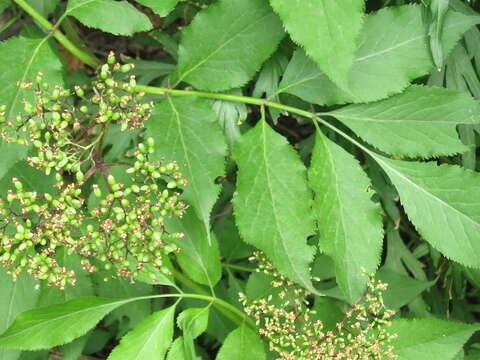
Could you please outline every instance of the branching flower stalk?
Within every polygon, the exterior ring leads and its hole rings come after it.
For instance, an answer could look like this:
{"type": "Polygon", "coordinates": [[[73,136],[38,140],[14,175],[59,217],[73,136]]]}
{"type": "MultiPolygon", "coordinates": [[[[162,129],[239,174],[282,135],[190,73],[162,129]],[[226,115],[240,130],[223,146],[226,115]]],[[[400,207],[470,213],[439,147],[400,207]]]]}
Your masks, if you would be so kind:
{"type": "Polygon", "coordinates": [[[101,67],[98,80],[94,82],[91,93],[87,96],[87,88],[75,87],[73,92],[58,86],[50,88],[40,73],[34,81],[17,85],[34,91],[34,103],[24,101],[24,113],[12,119],[5,119],[5,107],[0,108],[0,136],[9,142],[30,146],[34,149],[28,159],[29,165],[49,175],[55,173],[56,184],[53,192],[41,194],[35,191],[26,191],[22,182],[16,178],[12,179],[13,186],[4,199],[0,198],[0,261],[15,280],[24,269],[36,279],[46,280],[48,284],[64,288],[67,283],[76,284],[76,273],[58,262],[57,253],[60,248],[65,248],[68,254],[76,253],[81,256],[83,268],[91,272],[101,268],[115,271],[117,276],[134,277],[149,263],[158,271],[169,273],[162,260],[165,255],[178,250],[177,243],[183,233],[169,233],[165,228],[164,219],[169,216],[182,217],[186,206],[180,199],[181,187],[188,185],[175,162],[165,164],[151,161],[150,157],[154,150],[154,142],[151,138],[139,143],[131,161],[105,162],[102,157],[104,140],[109,126],[119,123],[121,130],[142,129],[144,121],[149,117],[152,104],[142,102],[143,94],[134,94],[135,78],[131,76],[126,83],[117,80],[118,75],[130,71],[131,65],[117,63],[112,53],[107,64],[101,67]],[[109,170],[110,166],[125,166],[131,180],[119,183],[109,170]],[[106,191],[96,183],[89,180],[98,173],[104,178],[106,191]]]}
{"type": "Polygon", "coordinates": [[[277,295],[270,295],[266,298],[252,300],[240,293],[240,299],[246,313],[256,321],[259,335],[266,339],[269,344],[270,350],[277,353],[279,360],[370,360],[393,359],[397,357],[390,343],[397,336],[388,332],[394,312],[386,308],[382,299],[382,294],[386,289],[386,285],[374,279],[372,274],[368,282],[365,295],[348,310],[343,320],[336,324],[335,329],[325,329],[323,322],[316,317],[316,312],[311,307],[308,298],[311,294],[306,290],[299,287],[278,273],[271,263],[261,253],[256,252],[251,260],[258,263],[257,271],[264,273],[272,277],[272,286],[278,290],[277,295]]]}

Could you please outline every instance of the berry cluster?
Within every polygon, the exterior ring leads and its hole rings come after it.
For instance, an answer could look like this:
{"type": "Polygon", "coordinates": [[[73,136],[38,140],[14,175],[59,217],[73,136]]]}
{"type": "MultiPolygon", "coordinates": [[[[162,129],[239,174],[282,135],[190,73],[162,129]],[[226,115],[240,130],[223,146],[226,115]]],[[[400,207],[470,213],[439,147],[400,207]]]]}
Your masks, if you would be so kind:
{"type": "Polygon", "coordinates": [[[106,263],[104,268],[109,269],[115,265],[119,276],[130,277],[134,276],[143,269],[145,264],[150,264],[159,271],[169,273],[168,269],[163,266],[162,257],[172,252],[180,250],[174,245],[183,233],[167,233],[164,221],[166,216],[172,216],[183,217],[185,209],[185,204],[179,200],[179,193],[171,190],[188,184],[182,176],[175,162],[162,165],[148,160],[148,154],[154,151],[153,139],[148,139],[147,146],[140,144],[134,165],[126,171],[131,174],[131,180],[129,185],[118,183],[112,174],[107,176],[108,195],[104,196],[96,183],[91,187],[99,202],[99,206],[90,211],[91,221],[86,227],[87,233],[80,237],[78,249],[80,254],[85,258],[82,263],[86,269],[91,271],[95,268],[88,259],[92,257],[106,263]],[[159,186],[158,180],[162,180],[165,186],[159,186]]]}
{"type": "Polygon", "coordinates": [[[373,276],[369,279],[366,295],[347,312],[344,319],[336,325],[335,329],[326,330],[321,320],[316,319],[316,312],[311,308],[308,300],[309,292],[297,286],[292,282],[280,275],[270,262],[261,253],[255,253],[252,259],[260,264],[257,270],[273,277],[272,286],[279,289],[278,295],[252,300],[240,293],[240,299],[246,313],[255,320],[259,330],[259,334],[267,340],[271,351],[277,352],[279,360],[348,360],[393,359],[397,357],[390,342],[396,338],[396,334],[390,334],[387,330],[394,312],[385,308],[382,299],[382,294],[386,289],[386,285],[374,280],[373,276]]]}
{"type": "Polygon", "coordinates": [[[5,106],[0,107],[0,136],[8,142],[34,146],[36,152],[28,158],[30,165],[50,175],[52,169],[59,171],[79,172],[82,165],[94,158],[110,124],[115,123],[121,124],[121,130],[141,128],[150,115],[152,104],[141,102],[144,94],[133,92],[136,84],[134,75],[126,82],[115,80],[118,76],[133,69],[133,65],[116,63],[116,58],[112,53],[108,58],[108,63],[101,67],[98,79],[94,81],[90,93],[86,96],[87,88],[76,86],[72,91],[57,85],[52,88],[44,80],[42,73],[38,73],[35,80],[18,84],[22,89],[34,91],[34,103],[24,100],[24,114],[11,118],[5,118],[5,106]]]}
{"type": "Polygon", "coordinates": [[[123,130],[141,128],[150,114],[152,104],[140,103],[143,95],[134,93],[135,79],[131,76],[126,83],[114,79],[117,75],[131,70],[133,66],[117,64],[114,56],[110,55],[106,64],[100,68],[99,79],[94,81],[92,89],[76,87],[73,92],[57,86],[50,90],[40,73],[34,82],[19,84],[26,89],[33,89],[35,93],[35,104],[25,101],[25,114],[6,120],[4,107],[0,107],[0,136],[9,142],[33,147],[35,153],[28,158],[28,164],[50,175],[54,170],[56,182],[53,192],[40,194],[35,191],[26,191],[21,181],[16,178],[12,179],[13,185],[4,199],[0,198],[0,262],[15,279],[24,269],[35,278],[61,288],[76,282],[76,272],[61,265],[56,257],[61,247],[69,254],[75,253],[81,255],[83,268],[91,272],[99,269],[110,270],[118,276],[134,278],[148,264],[158,271],[169,273],[163,257],[179,249],[176,245],[183,233],[169,233],[165,228],[165,219],[170,216],[183,217],[186,205],[180,200],[181,188],[187,184],[175,162],[166,164],[149,160],[155,148],[153,139],[141,140],[133,154],[121,162],[103,162],[103,141],[111,123],[121,124],[123,130]],[[127,174],[123,183],[117,181],[110,171],[110,166],[124,166],[127,174]],[[104,185],[95,182],[103,177],[104,185]]]}
{"type": "Polygon", "coordinates": [[[97,184],[92,184],[92,190],[100,205],[89,211],[86,209],[82,191],[83,180],[67,184],[61,176],[57,177],[57,192],[54,197],[50,193],[40,194],[34,191],[25,191],[21,182],[17,178],[12,179],[14,189],[9,190],[6,199],[0,199],[0,230],[4,231],[1,239],[0,258],[1,263],[15,279],[25,268],[35,279],[46,280],[48,284],[64,288],[67,283],[75,284],[75,272],[59,265],[56,259],[57,250],[61,247],[66,248],[69,254],[76,252],[82,256],[82,266],[89,271],[96,271],[96,266],[92,265],[92,258],[106,269],[115,268],[118,276],[133,277],[148,263],[159,271],[168,272],[167,268],[163,267],[162,257],[176,250],[175,242],[182,237],[182,233],[167,233],[164,222],[166,216],[183,216],[185,204],[179,200],[179,193],[173,189],[186,185],[186,181],[178,171],[178,166],[175,162],[163,165],[148,160],[148,152],[153,152],[154,140],[148,139],[148,147],[140,143],[133,166],[126,171],[132,175],[129,185],[118,183],[113,175],[107,175],[108,192],[104,195],[97,184]]]}

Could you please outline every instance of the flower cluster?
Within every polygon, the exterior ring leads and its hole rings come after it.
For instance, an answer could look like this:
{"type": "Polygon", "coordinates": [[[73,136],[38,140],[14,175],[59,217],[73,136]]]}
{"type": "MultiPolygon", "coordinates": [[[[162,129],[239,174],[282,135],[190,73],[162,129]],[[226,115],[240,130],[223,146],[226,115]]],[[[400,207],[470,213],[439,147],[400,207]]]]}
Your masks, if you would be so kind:
{"type": "Polygon", "coordinates": [[[127,83],[115,80],[116,75],[130,71],[131,65],[120,65],[112,54],[106,64],[100,68],[99,79],[93,83],[91,91],[76,86],[73,92],[57,86],[50,89],[40,73],[34,82],[27,82],[19,85],[35,92],[35,104],[25,101],[25,114],[17,116],[13,119],[5,118],[5,107],[0,107],[0,135],[8,142],[34,146],[27,163],[49,175],[54,171],[56,182],[52,192],[41,194],[35,191],[27,191],[23,183],[17,178],[12,179],[13,185],[5,198],[0,198],[0,262],[15,280],[24,269],[35,278],[61,288],[76,282],[76,272],[63,266],[57,255],[61,248],[68,254],[79,254],[84,269],[91,272],[100,269],[109,270],[117,276],[134,278],[149,263],[155,270],[168,273],[164,257],[178,249],[176,245],[183,233],[169,233],[165,228],[165,219],[171,216],[182,217],[187,206],[180,200],[181,188],[187,184],[176,162],[166,163],[150,160],[154,151],[154,140],[150,138],[139,142],[137,149],[122,162],[106,162],[102,159],[104,139],[110,125],[117,122],[123,130],[141,128],[150,115],[151,104],[141,103],[143,94],[134,93],[135,79],[131,76],[127,83]],[[121,166],[126,168],[122,183],[118,181],[109,168],[113,166],[121,166]]]}
{"type": "Polygon", "coordinates": [[[390,334],[387,329],[394,312],[385,308],[382,299],[382,294],[386,289],[386,285],[370,277],[365,295],[347,311],[343,320],[336,325],[335,329],[324,329],[324,324],[316,316],[316,312],[311,308],[308,298],[311,294],[279,274],[269,261],[261,253],[255,253],[252,260],[259,262],[258,270],[272,277],[272,286],[278,289],[278,295],[254,300],[249,299],[244,295],[240,293],[240,300],[244,307],[245,312],[256,321],[260,335],[268,341],[271,351],[277,352],[279,360],[345,360],[396,359],[391,341],[396,338],[396,334],[390,334]]]}

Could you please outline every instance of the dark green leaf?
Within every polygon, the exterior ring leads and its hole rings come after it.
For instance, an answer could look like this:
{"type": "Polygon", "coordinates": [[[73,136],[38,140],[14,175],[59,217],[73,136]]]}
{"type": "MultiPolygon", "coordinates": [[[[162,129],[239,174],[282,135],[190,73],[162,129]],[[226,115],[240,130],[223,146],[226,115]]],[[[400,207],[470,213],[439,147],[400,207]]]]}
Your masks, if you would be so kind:
{"type": "Polygon", "coordinates": [[[152,360],[163,359],[172,341],[173,335],[173,330],[175,306],[170,307],[155,313],[144,320],[136,326],[136,328],[123,337],[119,345],[114,348],[107,360],[152,360]]]}
{"type": "Polygon", "coordinates": [[[313,221],[310,208],[312,203],[311,194],[307,186],[305,168],[298,156],[283,137],[274,131],[265,121],[261,119],[255,127],[239,139],[234,150],[234,157],[239,167],[237,182],[238,194],[234,197],[235,213],[236,221],[243,239],[248,243],[264,251],[283,275],[309,289],[314,291],[310,278],[309,265],[313,259],[314,249],[306,244],[307,237],[313,234],[313,221]]]}
{"type": "Polygon", "coordinates": [[[242,325],[228,335],[218,353],[216,360],[242,360],[246,359],[265,360],[266,358],[264,347],[263,343],[256,333],[250,329],[247,325],[242,325]]]}
{"type": "Polygon", "coordinates": [[[65,303],[27,311],[20,314],[15,320],[12,326],[0,336],[0,348],[14,348],[24,350],[33,350],[46,349],[67,343],[83,335],[94,326],[106,315],[113,310],[122,305],[137,300],[135,299],[128,299],[120,300],[96,297],[86,297],[75,299],[65,303]]]}
{"type": "Polygon", "coordinates": [[[147,31],[151,29],[152,25],[147,16],[142,13],[126,1],[102,0],[69,0],[65,14],[76,17],[80,22],[89,27],[97,28],[103,31],[118,35],[123,35],[130,36],[137,32],[147,31]]]}
{"type": "Polygon", "coordinates": [[[218,2],[201,11],[195,18],[189,27],[184,30],[179,50],[178,81],[185,81],[202,90],[221,91],[241,86],[251,79],[264,61],[273,53],[284,34],[280,20],[273,12],[266,0],[229,0],[218,2]]]}
{"type": "Polygon", "coordinates": [[[318,224],[320,232],[319,248],[335,260],[337,282],[348,300],[353,302],[362,295],[368,279],[367,273],[374,272],[379,265],[382,246],[383,232],[383,226],[380,214],[380,208],[371,201],[370,181],[355,158],[348,153],[342,148],[326,138],[322,133],[318,132],[312,158],[309,174],[309,185],[315,193],[315,199],[313,208],[318,224]]]}

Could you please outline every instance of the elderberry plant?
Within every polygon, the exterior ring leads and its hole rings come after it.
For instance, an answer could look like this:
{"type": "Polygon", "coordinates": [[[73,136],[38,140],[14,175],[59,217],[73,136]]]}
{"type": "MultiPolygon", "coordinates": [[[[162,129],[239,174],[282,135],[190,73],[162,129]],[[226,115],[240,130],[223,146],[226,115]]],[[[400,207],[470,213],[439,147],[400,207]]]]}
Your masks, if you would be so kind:
{"type": "Polygon", "coordinates": [[[480,358],[479,326],[480,268],[480,136],[480,20],[478,0],[0,0],[0,266],[0,360],[25,360],[54,358],[100,360],[208,360],[333,359],[474,360],[480,358]],[[260,263],[259,273],[247,259],[253,255],[260,263]],[[109,51],[122,52],[119,62],[109,51]]]}
{"type": "Polygon", "coordinates": [[[132,65],[116,63],[115,55],[111,54],[107,63],[100,68],[99,79],[93,82],[91,96],[85,96],[85,89],[77,86],[73,92],[58,86],[50,88],[39,72],[34,82],[19,83],[20,87],[34,92],[34,103],[24,102],[25,113],[6,119],[4,113],[0,113],[1,135],[7,142],[35,147],[34,153],[28,157],[29,165],[43,171],[48,175],[54,170],[56,179],[55,192],[41,194],[34,191],[25,191],[21,180],[12,178],[13,187],[4,199],[0,199],[1,248],[0,261],[15,280],[24,269],[36,279],[64,289],[67,283],[74,285],[76,281],[75,272],[58,264],[56,257],[59,248],[66,248],[68,254],[79,254],[84,269],[91,273],[99,267],[109,270],[114,267],[117,276],[133,278],[148,264],[165,273],[170,273],[163,265],[162,258],[177,250],[176,240],[182,237],[182,233],[169,233],[164,226],[165,217],[172,216],[183,217],[185,204],[179,200],[179,189],[187,184],[175,162],[163,164],[149,159],[154,150],[154,140],[150,138],[139,144],[130,162],[107,163],[102,160],[103,142],[110,126],[119,123],[122,130],[142,128],[145,120],[149,117],[151,104],[141,102],[143,94],[134,94],[135,76],[130,77],[126,84],[118,80],[116,75],[130,72],[132,65]],[[124,166],[131,179],[128,184],[118,182],[108,169],[112,166],[124,166]],[[103,194],[98,184],[89,181],[98,171],[103,175],[108,191],[103,194]],[[89,210],[86,206],[89,189],[98,200],[98,206],[89,210]]]}

